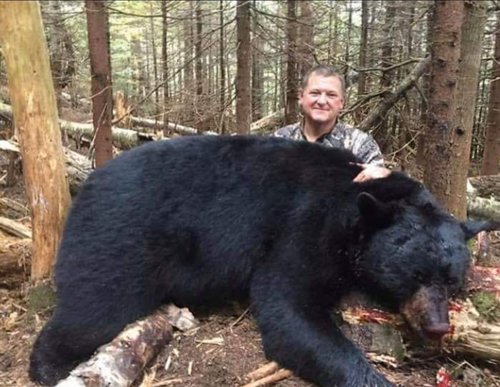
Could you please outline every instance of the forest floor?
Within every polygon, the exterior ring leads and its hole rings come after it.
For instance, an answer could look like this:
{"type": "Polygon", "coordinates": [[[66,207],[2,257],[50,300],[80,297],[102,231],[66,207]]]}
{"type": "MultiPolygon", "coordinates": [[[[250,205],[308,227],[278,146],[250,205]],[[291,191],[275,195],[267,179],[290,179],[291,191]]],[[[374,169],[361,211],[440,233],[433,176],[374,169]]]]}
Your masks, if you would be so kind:
{"type": "MultiPolygon", "coordinates": [[[[245,375],[266,363],[262,350],[260,337],[254,320],[248,313],[242,317],[244,307],[236,306],[213,315],[198,316],[202,324],[191,333],[176,332],[173,339],[149,367],[142,381],[136,384],[142,387],[179,386],[197,387],[242,386],[247,382],[245,375]],[[170,357],[168,371],[164,367],[170,357]]],[[[30,241],[11,236],[0,231],[0,386],[34,386],[27,377],[28,360],[32,345],[37,333],[50,315],[50,308],[36,314],[31,311],[29,275],[30,259],[30,241]]],[[[453,387],[500,386],[500,365],[490,362],[480,362],[434,354],[429,356],[409,357],[395,367],[375,364],[378,369],[396,383],[402,386],[436,386],[436,374],[441,367],[445,367],[453,376],[453,387]]],[[[21,177],[15,186],[7,188],[0,184],[0,197],[7,197],[25,205],[26,200],[21,177]]],[[[295,377],[290,377],[274,385],[285,387],[303,387],[311,385],[295,377]]],[[[9,213],[8,209],[0,208],[0,215],[14,219],[29,226],[30,217],[9,213]]],[[[7,161],[0,156],[0,176],[4,175],[7,161]]],[[[500,241],[496,241],[494,253],[500,257],[500,241]]]]}

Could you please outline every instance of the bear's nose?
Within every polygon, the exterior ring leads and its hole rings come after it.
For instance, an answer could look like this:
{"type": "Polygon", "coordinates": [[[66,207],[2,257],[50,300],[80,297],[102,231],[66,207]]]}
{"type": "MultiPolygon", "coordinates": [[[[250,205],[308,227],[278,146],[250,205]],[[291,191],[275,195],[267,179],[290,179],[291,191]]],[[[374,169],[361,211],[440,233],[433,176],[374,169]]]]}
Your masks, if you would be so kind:
{"type": "Polygon", "coordinates": [[[450,325],[447,323],[435,323],[424,326],[424,330],[425,332],[429,337],[438,339],[450,332],[450,325]]]}

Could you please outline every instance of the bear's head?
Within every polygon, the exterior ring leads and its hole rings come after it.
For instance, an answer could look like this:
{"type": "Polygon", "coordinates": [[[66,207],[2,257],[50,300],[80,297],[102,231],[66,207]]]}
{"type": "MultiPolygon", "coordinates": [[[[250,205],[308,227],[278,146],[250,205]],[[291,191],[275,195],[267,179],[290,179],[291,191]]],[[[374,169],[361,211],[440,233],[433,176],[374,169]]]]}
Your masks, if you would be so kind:
{"type": "Polygon", "coordinates": [[[482,230],[498,229],[498,224],[493,222],[458,221],[440,207],[432,195],[423,188],[402,199],[385,202],[368,193],[360,193],[357,201],[360,214],[361,244],[361,253],[358,259],[358,270],[370,293],[377,295],[388,304],[399,309],[416,332],[428,338],[439,338],[450,330],[448,314],[448,300],[463,286],[470,259],[466,241],[482,230]]]}

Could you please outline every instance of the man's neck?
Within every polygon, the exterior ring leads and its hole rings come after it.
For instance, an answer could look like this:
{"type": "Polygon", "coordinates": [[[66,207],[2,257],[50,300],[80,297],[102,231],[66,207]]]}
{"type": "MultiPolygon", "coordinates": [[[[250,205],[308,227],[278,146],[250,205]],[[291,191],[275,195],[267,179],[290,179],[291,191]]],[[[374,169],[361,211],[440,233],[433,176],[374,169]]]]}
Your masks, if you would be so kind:
{"type": "Polygon", "coordinates": [[[323,124],[311,123],[304,119],[303,126],[303,133],[308,142],[316,142],[320,138],[334,129],[336,123],[325,123],[323,124]]]}

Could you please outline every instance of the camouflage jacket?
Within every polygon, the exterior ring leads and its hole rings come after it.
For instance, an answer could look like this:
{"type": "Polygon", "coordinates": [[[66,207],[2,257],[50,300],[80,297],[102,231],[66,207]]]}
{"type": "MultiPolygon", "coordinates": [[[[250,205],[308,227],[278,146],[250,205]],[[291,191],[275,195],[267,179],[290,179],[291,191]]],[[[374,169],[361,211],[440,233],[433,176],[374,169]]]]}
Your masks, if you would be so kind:
{"type": "MultiPolygon", "coordinates": [[[[342,122],[337,122],[333,130],[319,138],[316,143],[329,147],[342,148],[350,150],[360,159],[365,163],[384,167],[384,162],[382,154],[378,145],[375,141],[372,136],[360,130],[350,126],[342,122]]],[[[283,127],[274,132],[272,136],[291,139],[301,141],[307,141],[302,131],[301,122],[283,127]]]]}

